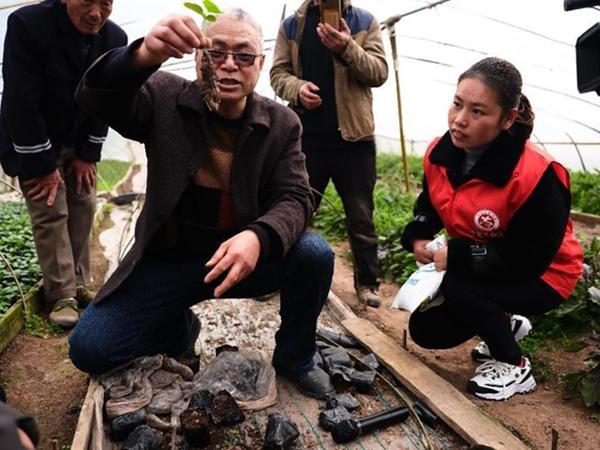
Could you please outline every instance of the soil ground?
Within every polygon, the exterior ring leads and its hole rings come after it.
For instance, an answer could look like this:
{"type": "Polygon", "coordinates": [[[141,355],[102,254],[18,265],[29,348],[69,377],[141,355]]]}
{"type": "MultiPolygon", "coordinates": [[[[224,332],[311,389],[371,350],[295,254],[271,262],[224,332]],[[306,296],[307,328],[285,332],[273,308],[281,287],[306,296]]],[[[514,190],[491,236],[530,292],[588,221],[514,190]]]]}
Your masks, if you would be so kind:
{"type": "MultiPolygon", "coordinates": [[[[72,366],[68,358],[65,333],[48,339],[42,339],[20,334],[0,357],[0,383],[6,388],[10,404],[35,417],[40,429],[42,438],[39,449],[60,450],[69,448],[87,386],[87,377],[72,366]]],[[[535,449],[550,449],[552,429],[558,431],[558,449],[600,449],[600,425],[591,419],[591,414],[578,399],[566,399],[564,387],[558,380],[561,374],[573,372],[584,367],[583,362],[588,353],[585,349],[574,354],[555,349],[541,353],[541,357],[551,365],[554,374],[548,382],[540,383],[536,391],[526,396],[517,396],[506,402],[488,402],[469,397],[473,402],[503,423],[535,449]]],[[[346,244],[335,247],[337,255],[333,289],[358,315],[369,319],[401,344],[403,332],[407,327],[408,313],[389,308],[399,286],[385,282],[380,289],[384,304],[380,309],[365,309],[358,304],[354,291],[351,265],[343,255],[348,252],[346,244]]],[[[476,366],[469,356],[470,349],[478,342],[474,339],[452,350],[430,351],[418,348],[409,338],[408,349],[432,369],[459,389],[464,390],[467,380],[472,376],[476,366]]],[[[93,252],[94,280],[102,280],[108,264],[96,239],[94,239],[93,252]]],[[[591,236],[600,234],[600,227],[578,227],[579,231],[591,236]]]]}

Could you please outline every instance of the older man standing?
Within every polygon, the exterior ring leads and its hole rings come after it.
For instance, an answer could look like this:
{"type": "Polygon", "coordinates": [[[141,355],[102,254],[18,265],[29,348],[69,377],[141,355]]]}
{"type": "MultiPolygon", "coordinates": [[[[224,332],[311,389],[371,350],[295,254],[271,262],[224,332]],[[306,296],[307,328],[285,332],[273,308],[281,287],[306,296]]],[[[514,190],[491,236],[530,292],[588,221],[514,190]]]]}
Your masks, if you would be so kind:
{"type": "MultiPolygon", "coordinates": [[[[291,378],[306,395],[321,399],[334,391],[327,374],[314,364],[316,323],[330,287],[333,268],[333,253],[325,241],[315,234],[304,232],[314,207],[300,144],[300,123],[292,111],[253,92],[264,62],[260,25],[243,10],[234,9],[224,13],[203,33],[189,16],[169,16],[158,23],[144,39],[105,55],[86,73],[77,95],[81,106],[100,117],[125,136],[145,143],[148,160],[147,198],[137,226],[135,244],[84,314],[70,339],[70,355],[75,365],[86,372],[101,373],[136,357],[161,352],[175,356],[189,353],[199,333],[199,323],[188,307],[202,300],[215,297],[254,297],[281,289],[281,326],[277,333],[273,364],[279,374],[291,378]],[[210,111],[204,100],[206,89],[201,82],[190,82],[172,74],[155,70],[170,57],[191,53],[196,49],[208,49],[221,102],[215,111],[210,111]]],[[[201,70],[203,51],[195,50],[199,76],[206,72],[201,70]]]]}
{"type": "Polygon", "coordinates": [[[46,0],[40,3],[21,8],[9,15],[4,49],[3,70],[4,86],[0,114],[0,155],[3,168],[8,175],[19,177],[31,220],[38,258],[43,272],[45,301],[52,309],[49,320],[64,327],[73,327],[79,318],[77,299],[84,303],[89,300],[89,292],[85,287],[90,281],[89,238],[94,214],[96,167],[107,132],[107,126],[76,107],[74,95],[77,84],[87,67],[104,52],[127,43],[127,38],[123,30],[108,20],[112,10],[112,0],[46,0]]]}

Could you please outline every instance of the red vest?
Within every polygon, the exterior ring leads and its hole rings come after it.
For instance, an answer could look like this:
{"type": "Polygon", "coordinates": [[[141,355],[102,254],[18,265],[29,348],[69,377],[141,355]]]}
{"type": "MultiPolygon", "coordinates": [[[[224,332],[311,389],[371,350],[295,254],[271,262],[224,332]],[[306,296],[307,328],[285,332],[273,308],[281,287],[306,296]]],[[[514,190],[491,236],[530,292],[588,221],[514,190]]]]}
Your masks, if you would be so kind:
{"type": "MultiPolygon", "coordinates": [[[[478,179],[472,179],[454,190],[447,176],[445,167],[430,163],[429,158],[431,151],[439,141],[439,137],[430,144],[424,157],[424,166],[431,202],[444,224],[445,228],[451,237],[467,237],[479,243],[485,243],[488,239],[503,237],[514,214],[526,201],[536,186],[549,165],[554,169],[558,177],[566,188],[570,188],[568,171],[548,154],[528,141],[508,183],[504,186],[500,187],[478,179]]],[[[569,218],[562,243],[552,262],[541,278],[566,299],[574,289],[576,284],[582,273],[583,252],[573,233],[572,223],[569,218]]]]}

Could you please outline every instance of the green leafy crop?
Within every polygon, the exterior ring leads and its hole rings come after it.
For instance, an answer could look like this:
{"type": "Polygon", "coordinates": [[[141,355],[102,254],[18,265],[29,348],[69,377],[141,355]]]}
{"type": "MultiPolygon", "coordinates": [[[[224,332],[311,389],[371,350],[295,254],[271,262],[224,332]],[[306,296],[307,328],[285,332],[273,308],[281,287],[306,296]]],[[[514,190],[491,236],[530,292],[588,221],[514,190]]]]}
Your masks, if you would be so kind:
{"type": "MultiPolygon", "coordinates": [[[[0,204],[0,216],[2,220],[2,233],[0,233],[0,252],[9,262],[24,292],[30,289],[41,277],[41,270],[38,263],[32,236],[31,227],[25,205],[21,203],[8,202],[0,204]]],[[[0,259],[0,315],[4,314],[12,305],[20,299],[18,287],[10,271],[2,259],[0,259]]]]}

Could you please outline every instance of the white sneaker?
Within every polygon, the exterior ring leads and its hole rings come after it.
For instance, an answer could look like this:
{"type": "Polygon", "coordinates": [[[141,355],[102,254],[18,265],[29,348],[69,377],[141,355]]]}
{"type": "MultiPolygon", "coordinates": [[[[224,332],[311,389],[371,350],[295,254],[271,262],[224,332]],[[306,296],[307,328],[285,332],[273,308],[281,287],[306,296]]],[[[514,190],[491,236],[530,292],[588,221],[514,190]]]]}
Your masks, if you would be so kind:
{"type": "MultiPolygon", "coordinates": [[[[511,316],[510,322],[511,330],[517,342],[519,341],[529,334],[532,328],[532,324],[528,318],[523,316],[515,314],[511,316]]],[[[489,350],[489,348],[485,341],[481,341],[478,345],[473,348],[471,355],[473,359],[479,362],[485,362],[493,359],[489,350]]]]}
{"type": "Polygon", "coordinates": [[[479,366],[476,370],[476,375],[468,382],[467,389],[468,391],[481,398],[489,400],[505,400],[511,397],[515,394],[524,394],[532,391],[537,387],[531,369],[531,364],[527,358],[523,358],[525,363],[522,367],[494,360],[486,362],[479,366]]]}

